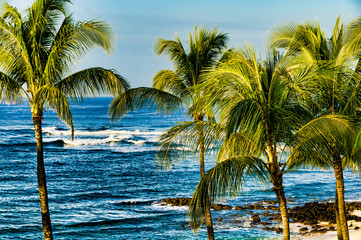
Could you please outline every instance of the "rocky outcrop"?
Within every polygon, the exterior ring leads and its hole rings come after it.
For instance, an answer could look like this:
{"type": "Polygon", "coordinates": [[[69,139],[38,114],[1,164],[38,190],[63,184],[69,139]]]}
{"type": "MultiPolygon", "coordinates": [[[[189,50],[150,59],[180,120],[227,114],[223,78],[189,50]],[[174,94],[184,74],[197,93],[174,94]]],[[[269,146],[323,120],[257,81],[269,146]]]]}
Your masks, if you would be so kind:
{"type": "MultiPolygon", "coordinates": [[[[322,201],[324,202],[312,202],[289,209],[289,216],[291,221],[302,223],[306,225],[310,225],[310,227],[304,227],[299,229],[299,232],[303,234],[314,233],[324,233],[328,231],[335,231],[335,227],[324,228],[317,224],[320,222],[328,222],[331,224],[335,223],[335,216],[334,203],[332,202],[322,201]]],[[[256,203],[233,207],[228,205],[218,204],[212,204],[211,207],[214,210],[228,210],[232,209],[240,211],[241,210],[248,210],[253,227],[257,225],[263,225],[262,229],[271,231],[282,232],[282,228],[272,227],[270,225],[278,226],[281,221],[281,217],[278,211],[279,209],[276,201],[261,201],[256,203]],[[253,209],[257,211],[257,213],[253,213],[253,209]]],[[[361,202],[352,202],[346,204],[347,218],[349,220],[354,220],[361,223],[361,217],[351,215],[352,211],[361,210],[361,202]]],[[[191,203],[191,198],[168,198],[161,201],[165,204],[169,204],[173,206],[187,206],[191,203]]],[[[222,221],[221,216],[216,220],[222,221]]],[[[238,223],[238,220],[234,220],[235,223],[238,223]]]]}
{"type": "MultiPolygon", "coordinates": [[[[323,222],[336,223],[335,216],[334,202],[311,202],[306,204],[302,206],[292,208],[289,212],[290,217],[294,222],[298,222],[303,223],[307,225],[312,225],[322,221],[323,222]]],[[[354,220],[361,223],[361,218],[357,216],[351,215],[350,213],[355,210],[361,210],[361,202],[353,202],[346,204],[347,220],[354,220]]]]}

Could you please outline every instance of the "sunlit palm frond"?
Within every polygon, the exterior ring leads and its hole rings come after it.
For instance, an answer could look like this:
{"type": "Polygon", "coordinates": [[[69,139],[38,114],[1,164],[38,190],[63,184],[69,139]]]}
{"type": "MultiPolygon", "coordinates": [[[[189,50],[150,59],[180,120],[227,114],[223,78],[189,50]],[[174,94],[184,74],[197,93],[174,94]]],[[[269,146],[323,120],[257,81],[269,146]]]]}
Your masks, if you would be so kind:
{"type": "Polygon", "coordinates": [[[187,98],[191,93],[188,88],[179,77],[177,74],[170,70],[162,70],[160,71],[154,75],[152,82],[153,82],[152,87],[160,90],[168,92],[183,99],[187,98]]]}
{"type": "Polygon", "coordinates": [[[73,98],[73,100],[82,99],[83,97],[90,96],[94,96],[100,94],[111,94],[116,95],[128,89],[129,85],[126,79],[121,76],[114,70],[110,70],[98,67],[83,70],[73,74],[65,78],[59,82],[54,85],[59,89],[68,97],[73,98]]]}
{"type": "Polygon", "coordinates": [[[1,72],[0,73],[0,100],[3,101],[14,103],[18,103],[22,100],[24,92],[23,91],[22,86],[13,79],[7,75],[1,72]]]}
{"type": "Polygon", "coordinates": [[[45,105],[51,109],[55,110],[59,118],[71,128],[71,138],[74,139],[74,133],[73,120],[72,115],[70,110],[70,106],[67,99],[65,94],[58,88],[52,85],[48,84],[41,87],[34,97],[34,101],[35,103],[33,107],[36,109],[41,108],[45,105]]]}
{"type": "Polygon", "coordinates": [[[49,51],[49,55],[46,60],[46,64],[44,72],[47,78],[59,79],[69,73],[74,64],[78,62],[88,52],[96,46],[100,47],[109,53],[111,52],[112,38],[113,34],[109,25],[100,21],[95,21],[79,22],[73,23],[72,17],[68,16],[63,21],[53,41],[49,51]]]}

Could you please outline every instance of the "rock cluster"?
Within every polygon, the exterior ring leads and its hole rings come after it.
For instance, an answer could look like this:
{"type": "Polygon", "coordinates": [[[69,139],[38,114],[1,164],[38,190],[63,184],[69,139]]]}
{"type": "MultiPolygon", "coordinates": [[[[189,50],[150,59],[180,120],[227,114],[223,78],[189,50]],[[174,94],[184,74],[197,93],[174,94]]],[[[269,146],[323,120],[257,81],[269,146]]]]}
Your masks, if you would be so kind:
{"type": "MultiPolygon", "coordinates": [[[[293,221],[303,223],[307,225],[312,225],[316,224],[321,221],[323,222],[336,223],[335,214],[335,206],[333,202],[312,202],[310,203],[306,203],[305,205],[297,207],[290,209],[289,214],[293,221]]],[[[361,202],[352,202],[347,204],[346,203],[347,220],[353,220],[361,222],[361,218],[357,216],[351,215],[349,214],[355,210],[361,210],[361,202]]]]}
{"type": "MultiPolygon", "coordinates": [[[[324,228],[317,224],[320,222],[327,222],[331,224],[335,223],[335,216],[334,203],[332,202],[322,201],[324,202],[311,202],[301,206],[294,207],[289,210],[289,216],[291,221],[305,224],[306,225],[310,225],[310,227],[303,227],[299,229],[299,232],[303,234],[314,233],[324,233],[328,231],[336,231],[335,227],[324,228]]],[[[242,206],[237,206],[233,207],[228,205],[218,204],[211,204],[211,208],[215,210],[228,210],[232,209],[237,210],[248,210],[251,215],[250,218],[253,227],[263,225],[262,229],[266,230],[275,231],[282,234],[282,228],[270,226],[281,222],[281,216],[279,213],[279,208],[276,201],[262,201],[254,204],[250,204],[242,206]],[[254,214],[252,210],[253,210],[261,210],[254,214]]],[[[355,210],[361,210],[361,202],[352,202],[346,204],[347,218],[349,220],[354,220],[361,223],[361,217],[356,216],[349,214],[355,210]]],[[[165,204],[169,204],[173,206],[186,206],[190,204],[192,198],[168,198],[161,201],[165,204]]],[[[216,220],[222,221],[221,216],[216,220]]],[[[238,223],[238,219],[233,222],[238,223]]]]}

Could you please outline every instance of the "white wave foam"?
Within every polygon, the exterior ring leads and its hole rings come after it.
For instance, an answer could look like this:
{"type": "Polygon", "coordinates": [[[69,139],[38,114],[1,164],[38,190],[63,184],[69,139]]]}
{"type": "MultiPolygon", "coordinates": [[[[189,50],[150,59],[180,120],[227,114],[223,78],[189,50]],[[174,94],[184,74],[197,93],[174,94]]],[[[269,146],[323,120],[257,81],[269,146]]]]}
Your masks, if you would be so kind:
{"type": "MultiPolygon", "coordinates": [[[[108,130],[88,131],[77,130],[74,132],[76,137],[77,136],[100,136],[119,135],[123,135],[142,136],[157,136],[161,134],[163,132],[155,131],[141,131],[138,129],[134,131],[118,130],[114,130],[106,129],[108,130]]],[[[57,130],[56,127],[44,127],[42,131],[48,135],[57,136],[70,136],[71,134],[71,130],[57,130]]]]}
{"type": "Polygon", "coordinates": [[[128,135],[114,137],[114,135],[110,135],[108,138],[100,139],[76,139],[72,141],[73,140],[63,140],[65,144],[73,146],[79,146],[96,145],[100,145],[112,143],[117,142],[123,141],[122,140],[129,137],[128,135]]]}
{"type": "Polygon", "coordinates": [[[136,145],[142,145],[147,141],[141,140],[129,140],[127,141],[136,145]]]}
{"type": "Polygon", "coordinates": [[[162,203],[156,202],[157,203],[152,203],[151,206],[155,209],[164,211],[165,210],[175,210],[184,212],[188,210],[188,206],[174,206],[162,203]]]}

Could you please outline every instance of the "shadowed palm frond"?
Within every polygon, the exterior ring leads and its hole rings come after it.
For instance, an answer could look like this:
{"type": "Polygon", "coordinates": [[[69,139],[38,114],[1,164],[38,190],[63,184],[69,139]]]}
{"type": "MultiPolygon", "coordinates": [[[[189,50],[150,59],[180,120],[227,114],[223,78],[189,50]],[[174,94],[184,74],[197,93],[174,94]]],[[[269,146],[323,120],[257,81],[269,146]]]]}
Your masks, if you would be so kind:
{"type": "Polygon", "coordinates": [[[109,111],[109,115],[112,121],[119,121],[127,112],[140,109],[143,107],[154,108],[159,112],[167,114],[174,111],[182,109],[183,100],[178,97],[167,92],[152,88],[141,87],[139,88],[130,89],[121,94],[112,101],[110,105],[109,111]]]}
{"type": "Polygon", "coordinates": [[[314,119],[301,128],[296,134],[297,142],[288,161],[289,161],[291,168],[302,166],[323,167],[328,167],[332,166],[332,156],[337,155],[343,156],[345,165],[352,160],[352,157],[354,149],[354,141],[356,136],[353,123],[348,120],[345,116],[333,115],[327,115],[314,119]]]}
{"type": "Polygon", "coordinates": [[[200,146],[200,142],[199,133],[202,133],[202,144],[204,147],[204,152],[210,156],[217,153],[225,138],[226,131],[225,127],[214,122],[204,121],[189,121],[187,122],[179,122],[173,127],[169,129],[160,136],[158,142],[159,150],[156,157],[158,165],[161,169],[167,169],[171,168],[173,164],[186,158],[190,154],[194,155],[198,153],[200,146]]]}
{"type": "Polygon", "coordinates": [[[267,174],[266,166],[262,160],[251,156],[238,156],[226,160],[218,164],[207,172],[200,181],[193,195],[188,211],[190,218],[190,225],[196,233],[202,224],[204,217],[204,211],[208,200],[215,201],[226,196],[233,197],[238,194],[247,177],[249,177],[256,181],[263,183],[267,182],[268,177],[267,174]]]}

